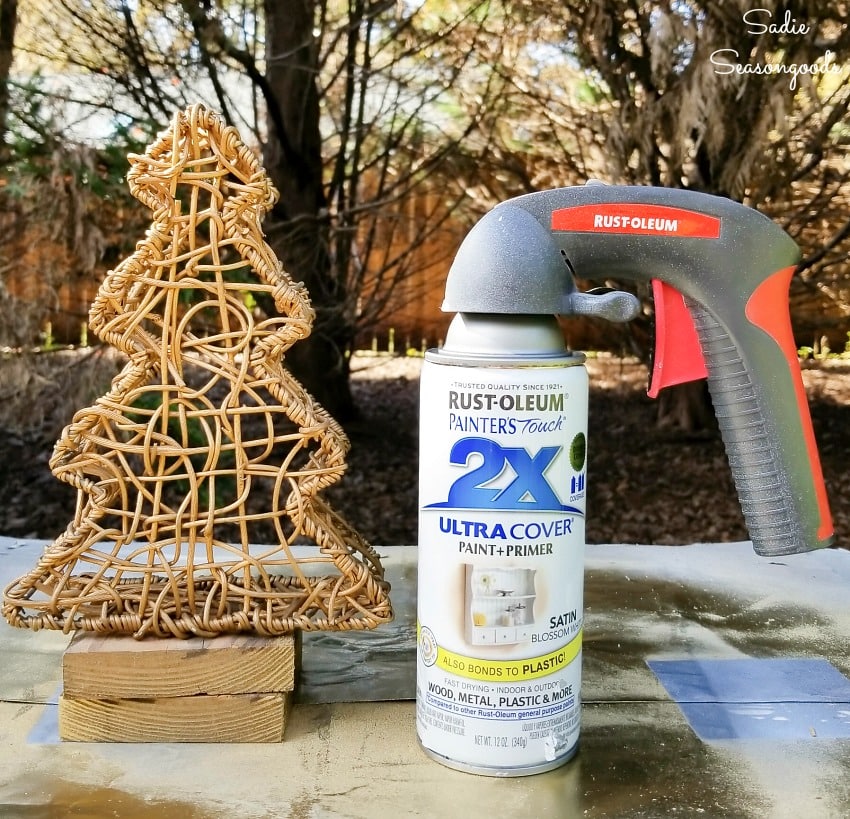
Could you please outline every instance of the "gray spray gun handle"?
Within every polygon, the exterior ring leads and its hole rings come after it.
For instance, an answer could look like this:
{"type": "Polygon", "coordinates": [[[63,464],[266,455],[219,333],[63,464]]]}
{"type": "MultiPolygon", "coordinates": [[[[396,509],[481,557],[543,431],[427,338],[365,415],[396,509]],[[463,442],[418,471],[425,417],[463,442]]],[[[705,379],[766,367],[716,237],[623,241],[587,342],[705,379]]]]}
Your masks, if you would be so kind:
{"type": "Polygon", "coordinates": [[[792,554],[831,544],[833,527],[788,312],[788,284],[800,257],[798,246],[780,227],[758,212],[724,198],[675,189],[591,185],[533,193],[503,202],[486,215],[465,238],[449,273],[443,309],[451,312],[528,314],[595,315],[625,321],[634,314],[627,294],[612,293],[600,297],[577,292],[574,279],[654,281],[657,333],[665,342],[661,357],[670,376],[657,364],[653,379],[665,385],[706,376],[744,515],[756,553],[768,556],[792,554]],[[681,359],[689,356],[687,337],[695,331],[701,350],[699,365],[681,359]]]}

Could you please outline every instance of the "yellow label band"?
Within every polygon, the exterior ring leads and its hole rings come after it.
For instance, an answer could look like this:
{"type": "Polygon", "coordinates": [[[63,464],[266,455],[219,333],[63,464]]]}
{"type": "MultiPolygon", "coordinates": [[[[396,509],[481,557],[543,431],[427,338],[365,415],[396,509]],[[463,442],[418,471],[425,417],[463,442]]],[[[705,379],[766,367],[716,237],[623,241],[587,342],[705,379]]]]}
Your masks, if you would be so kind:
{"type": "Polygon", "coordinates": [[[544,655],[520,660],[490,660],[470,657],[438,647],[435,666],[453,674],[476,680],[504,682],[522,680],[531,680],[547,676],[566,667],[578,656],[582,646],[582,630],[565,646],[544,655]]]}

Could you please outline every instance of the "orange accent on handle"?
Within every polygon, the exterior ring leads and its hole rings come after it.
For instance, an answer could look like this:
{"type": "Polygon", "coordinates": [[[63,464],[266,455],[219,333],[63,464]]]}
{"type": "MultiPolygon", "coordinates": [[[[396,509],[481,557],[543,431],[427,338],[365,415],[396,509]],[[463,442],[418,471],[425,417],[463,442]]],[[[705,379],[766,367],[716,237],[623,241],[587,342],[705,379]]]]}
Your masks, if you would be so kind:
{"type": "Polygon", "coordinates": [[[746,305],[745,314],[750,322],[770,335],[781,349],[788,363],[795,390],[795,394],[809,458],[817,499],[820,516],[820,525],[817,533],[819,538],[826,539],[834,533],[832,518],[829,508],[824,479],[809,409],[807,397],[802,379],[788,307],[788,293],[791,279],[795,270],[793,266],[779,270],[763,281],[753,292],[746,305]]]}
{"type": "Polygon", "coordinates": [[[596,203],[598,204],[573,206],[553,211],[551,215],[551,228],[557,231],[678,237],[684,238],[719,239],[722,219],[701,212],[663,205],[640,203],[596,203]]]}
{"type": "Polygon", "coordinates": [[[707,377],[706,365],[696,329],[691,315],[680,292],[666,283],[653,279],[652,284],[655,314],[655,350],[653,358],[653,366],[648,393],[649,397],[655,399],[663,388],[696,380],[707,377]]]}

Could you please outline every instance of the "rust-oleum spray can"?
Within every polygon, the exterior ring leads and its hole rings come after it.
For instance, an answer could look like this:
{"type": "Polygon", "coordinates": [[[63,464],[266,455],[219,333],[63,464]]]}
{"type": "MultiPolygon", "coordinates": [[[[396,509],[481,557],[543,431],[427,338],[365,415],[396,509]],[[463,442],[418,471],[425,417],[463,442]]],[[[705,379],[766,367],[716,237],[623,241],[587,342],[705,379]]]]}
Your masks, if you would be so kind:
{"type": "Polygon", "coordinates": [[[422,748],[434,759],[460,770],[494,776],[517,776],[539,773],[562,765],[577,752],[580,728],[588,388],[583,354],[568,352],[556,315],[587,314],[624,322],[634,316],[639,304],[632,295],[613,291],[595,294],[577,292],[568,260],[555,250],[547,229],[523,209],[506,208],[478,223],[462,243],[449,272],[443,309],[455,313],[443,347],[427,352],[421,379],[417,696],[417,731],[422,748]]]}
{"type": "Polygon", "coordinates": [[[567,352],[555,317],[460,314],[453,321],[443,348],[427,352],[421,379],[421,414],[417,720],[420,741],[428,754],[450,766],[477,773],[507,776],[537,773],[561,765],[575,753],[579,736],[587,413],[588,387],[583,355],[567,352]]]}
{"type": "Polygon", "coordinates": [[[656,337],[650,396],[666,386],[706,377],[754,550],[763,557],[795,554],[830,545],[835,534],[788,312],[788,287],[801,253],[792,239],[764,215],[724,198],[685,190],[605,185],[591,180],[587,185],[531,193],[500,203],[476,224],[462,243],[449,272],[443,309],[456,314],[442,348],[428,352],[422,373],[417,681],[417,729],[426,753],[457,769],[507,777],[535,773],[559,766],[575,753],[579,739],[586,445],[587,383],[581,356],[567,352],[555,316],[593,316],[623,322],[635,317],[640,305],[633,295],[605,288],[579,293],[574,280],[652,282],[656,337]]]}

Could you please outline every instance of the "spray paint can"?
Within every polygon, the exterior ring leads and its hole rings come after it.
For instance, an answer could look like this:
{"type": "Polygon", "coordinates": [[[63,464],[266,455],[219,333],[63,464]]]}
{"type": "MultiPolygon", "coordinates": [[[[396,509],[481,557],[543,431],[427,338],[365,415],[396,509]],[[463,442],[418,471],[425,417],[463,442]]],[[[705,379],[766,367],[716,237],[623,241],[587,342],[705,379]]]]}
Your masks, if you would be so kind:
{"type": "Polygon", "coordinates": [[[421,382],[419,556],[417,660],[417,733],[426,754],[453,768],[486,775],[519,777],[560,767],[576,753],[579,738],[588,385],[583,355],[568,352],[555,316],[461,313],[454,318],[443,347],[426,353],[421,382]]]}

